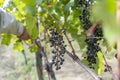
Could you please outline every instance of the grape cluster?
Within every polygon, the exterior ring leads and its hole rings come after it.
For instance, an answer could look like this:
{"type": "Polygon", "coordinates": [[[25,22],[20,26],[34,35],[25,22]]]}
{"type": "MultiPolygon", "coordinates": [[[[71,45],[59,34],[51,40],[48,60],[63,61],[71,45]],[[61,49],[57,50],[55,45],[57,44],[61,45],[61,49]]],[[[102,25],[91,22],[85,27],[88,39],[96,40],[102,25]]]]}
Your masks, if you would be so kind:
{"type": "Polygon", "coordinates": [[[66,45],[64,45],[63,36],[58,33],[56,29],[52,29],[50,35],[51,33],[50,41],[51,45],[49,46],[53,48],[52,53],[53,53],[52,60],[52,64],[56,66],[56,70],[62,69],[61,68],[62,63],[63,65],[64,60],[64,56],[66,49],[66,45]]]}
{"type": "MultiPolygon", "coordinates": [[[[96,60],[97,54],[95,54],[99,51],[101,51],[100,47],[99,46],[99,42],[97,41],[101,40],[101,37],[103,37],[103,33],[102,30],[101,25],[98,25],[95,30],[92,36],[91,37],[87,37],[85,40],[85,41],[87,45],[87,51],[86,52],[87,56],[85,58],[89,63],[89,67],[92,68],[94,68],[93,65],[96,64],[96,60]]],[[[79,17],[81,24],[82,28],[86,31],[92,26],[92,23],[90,19],[91,14],[90,16],[91,12],[90,7],[94,2],[93,0],[79,0],[78,5],[79,5],[81,9],[81,13],[79,17]]]]}
{"type": "Polygon", "coordinates": [[[78,6],[83,7],[89,7],[93,2],[93,0],[78,0],[78,6]]]}
{"type": "Polygon", "coordinates": [[[92,23],[91,24],[90,17],[90,13],[89,8],[90,4],[89,1],[85,0],[79,0],[78,4],[79,4],[80,7],[82,7],[81,12],[81,16],[80,14],[79,18],[81,22],[81,26],[84,28],[82,29],[88,30],[92,23]],[[86,23],[87,23],[87,24],[86,25],[86,23]]]}
{"type": "Polygon", "coordinates": [[[93,64],[96,64],[96,60],[97,54],[95,54],[99,51],[101,51],[100,47],[99,46],[99,42],[98,41],[102,39],[101,37],[103,36],[102,31],[102,29],[97,26],[98,28],[97,27],[94,33],[91,38],[86,38],[85,41],[87,45],[87,52],[86,50],[87,57],[86,58],[89,63],[89,67],[91,68],[95,68],[93,66],[93,64]]]}

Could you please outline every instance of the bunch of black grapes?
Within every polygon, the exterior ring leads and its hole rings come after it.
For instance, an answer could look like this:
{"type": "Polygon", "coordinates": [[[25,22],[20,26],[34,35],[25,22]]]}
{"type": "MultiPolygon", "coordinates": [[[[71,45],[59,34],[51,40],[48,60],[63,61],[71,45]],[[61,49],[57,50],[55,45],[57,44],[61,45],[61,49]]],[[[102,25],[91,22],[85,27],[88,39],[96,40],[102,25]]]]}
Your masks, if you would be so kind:
{"type": "Polygon", "coordinates": [[[82,9],[81,10],[79,18],[81,22],[81,25],[84,30],[88,30],[92,24],[90,20],[90,3],[91,5],[90,0],[79,0],[78,2],[78,6],[82,9]]]}
{"type": "Polygon", "coordinates": [[[63,37],[59,32],[58,33],[56,29],[57,28],[53,29],[50,31],[51,37],[50,35],[50,40],[49,40],[51,45],[49,46],[53,48],[52,53],[53,53],[52,60],[52,64],[56,66],[56,70],[62,69],[61,68],[62,63],[63,65],[64,60],[64,56],[66,49],[66,45],[64,45],[63,37]]]}
{"type": "Polygon", "coordinates": [[[94,2],[96,0],[78,0],[78,6],[83,7],[87,7],[91,6],[94,2]]]}
{"type": "Polygon", "coordinates": [[[101,50],[99,46],[99,40],[101,40],[103,35],[102,30],[102,28],[98,25],[94,33],[91,37],[87,37],[85,40],[85,41],[87,45],[87,52],[86,50],[87,57],[86,58],[89,63],[89,67],[91,68],[95,68],[93,66],[93,64],[96,64],[96,60],[97,54],[95,54],[99,51],[101,51],[101,50]]]}
{"type": "MultiPolygon", "coordinates": [[[[99,51],[101,51],[100,47],[99,46],[99,42],[98,41],[102,39],[103,35],[103,34],[102,30],[101,25],[97,25],[97,26],[92,36],[88,37],[86,37],[85,41],[87,45],[87,51],[86,52],[87,56],[85,58],[89,63],[89,67],[94,69],[93,65],[96,64],[96,60],[97,54],[95,54],[99,51]]],[[[92,23],[90,19],[91,13],[90,6],[93,5],[94,1],[93,3],[93,0],[79,0],[78,2],[78,6],[79,6],[81,10],[79,18],[81,23],[82,28],[86,31],[92,26],[92,23]]]]}

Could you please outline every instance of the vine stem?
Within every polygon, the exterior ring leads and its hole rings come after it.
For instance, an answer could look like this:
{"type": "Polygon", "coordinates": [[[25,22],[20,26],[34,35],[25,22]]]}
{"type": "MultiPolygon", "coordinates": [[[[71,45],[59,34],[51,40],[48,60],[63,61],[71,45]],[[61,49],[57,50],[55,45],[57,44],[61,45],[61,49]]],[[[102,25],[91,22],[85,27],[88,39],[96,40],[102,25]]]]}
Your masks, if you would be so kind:
{"type": "MultiPolygon", "coordinates": [[[[106,59],[104,54],[102,53],[104,61],[105,61],[106,66],[108,69],[108,70],[112,76],[114,79],[115,77],[115,75],[113,73],[112,68],[108,63],[106,59]]],[[[107,54],[107,49],[106,52],[107,54]]]]}
{"type": "Polygon", "coordinates": [[[109,72],[112,73],[113,73],[112,70],[111,66],[109,66],[105,57],[103,53],[103,58],[107,67],[109,72]]]}
{"type": "MultiPolygon", "coordinates": [[[[104,54],[102,52],[103,58],[105,63],[107,68],[108,68],[108,70],[113,76],[114,77],[113,73],[112,68],[108,63],[104,54]]],[[[108,49],[107,48],[106,53],[108,53],[108,49]]]]}
{"type": "Polygon", "coordinates": [[[86,71],[96,80],[100,80],[96,74],[94,72],[84,65],[78,57],[78,56],[71,55],[73,54],[71,53],[70,52],[66,50],[66,53],[76,62],[86,71]]]}
{"type": "MultiPolygon", "coordinates": [[[[66,52],[68,54],[68,56],[70,56],[70,58],[72,58],[74,61],[77,62],[84,70],[87,71],[95,80],[100,80],[98,77],[94,72],[84,65],[78,57],[76,54],[74,54],[68,51],[67,49],[66,52]]],[[[68,42],[70,42],[71,43],[66,33],[67,38],[68,42]]],[[[49,35],[49,34],[48,34],[49,35]]],[[[72,45],[72,44],[71,44],[72,45]]],[[[73,47],[73,46],[72,46],[73,47]]],[[[73,48],[74,49],[74,48],[73,48]]],[[[75,51],[75,50],[74,51],[75,51]]]]}
{"type": "Polygon", "coordinates": [[[99,23],[99,21],[96,21],[86,32],[87,36],[92,36],[96,28],[99,23]]]}
{"type": "Polygon", "coordinates": [[[24,56],[25,65],[28,65],[27,57],[26,56],[25,50],[22,50],[23,58],[24,56]]]}
{"type": "Polygon", "coordinates": [[[35,40],[35,42],[39,49],[40,52],[41,50],[42,55],[44,58],[45,63],[46,65],[45,66],[48,73],[48,76],[49,74],[51,79],[49,80],[56,80],[54,72],[52,68],[52,66],[49,62],[46,54],[44,51],[44,49],[41,44],[39,39],[37,40],[35,40]]]}
{"type": "Polygon", "coordinates": [[[73,55],[75,56],[75,54],[76,56],[75,51],[71,42],[68,37],[64,28],[63,28],[62,32],[63,32],[70,46],[72,50],[73,55]]]}
{"type": "Polygon", "coordinates": [[[63,32],[68,42],[71,47],[72,51],[72,53],[71,53],[67,50],[66,49],[66,53],[76,62],[86,71],[96,80],[100,80],[95,73],[85,66],[78,57],[75,53],[75,51],[71,42],[69,39],[69,37],[67,35],[65,29],[64,31],[64,27],[62,31],[63,32]]]}
{"type": "MultiPolygon", "coordinates": [[[[37,17],[37,21],[36,26],[38,29],[39,34],[36,40],[32,40],[34,43],[35,41],[35,45],[36,44],[38,48],[38,52],[40,52],[41,53],[43,58],[44,58],[45,64],[45,68],[48,74],[49,80],[56,80],[56,78],[54,72],[52,68],[52,64],[50,62],[49,64],[48,58],[44,50],[44,48],[41,43],[40,34],[40,19],[38,15],[37,17]]],[[[37,6],[37,10],[39,7],[40,6],[37,6]]],[[[39,14],[39,11],[38,12],[39,14]]]]}

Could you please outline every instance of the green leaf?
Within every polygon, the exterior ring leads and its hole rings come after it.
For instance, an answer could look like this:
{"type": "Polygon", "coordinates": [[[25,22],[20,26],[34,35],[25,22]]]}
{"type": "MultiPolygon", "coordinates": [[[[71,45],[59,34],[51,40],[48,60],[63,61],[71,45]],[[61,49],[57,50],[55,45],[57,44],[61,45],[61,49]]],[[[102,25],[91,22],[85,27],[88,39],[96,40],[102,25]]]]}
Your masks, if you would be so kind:
{"type": "Polygon", "coordinates": [[[12,36],[8,34],[2,34],[2,40],[1,44],[9,45],[11,41],[12,36]]]}
{"type": "Polygon", "coordinates": [[[36,17],[27,17],[26,20],[26,27],[28,31],[28,32],[34,40],[35,39],[36,39],[38,35],[38,30],[36,25],[37,19],[36,21],[36,17]]]}
{"type": "Polygon", "coordinates": [[[61,0],[61,1],[64,5],[68,3],[70,0],[61,0]]]}
{"type": "Polygon", "coordinates": [[[38,46],[34,45],[29,47],[30,51],[30,52],[34,53],[32,52],[37,52],[37,47],[38,46]]]}
{"type": "Polygon", "coordinates": [[[65,5],[64,10],[67,11],[68,11],[73,4],[74,6],[74,0],[71,0],[65,5]]]}
{"type": "Polygon", "coordinates": [[[19,50],[17,51],[22,52],[23,48],[22,42],[19,40],[17,40],[14,44],[13,49],[15,50],[19,50]]]}
{"type": "Polygon", "coordinates": [[[65,17],[64,15],[65,19],[65,23],[66,23],[69,15],[70,15],[70,10],[71,12],[70,7],[74,4],[74,0],[70,0],[64,7],[64,11],[65,17]]]}
{"type": "Polygon", "coordinates": [[[33,6],[26,5],[24,8],[24,10],[27,16],[28,15],[35,15],[36,13],[36,8],[33,6]]]}
{"type": "Polygon", "coordinates": [[[89,63],[88,62],[86,59],[82,59],[82,62],[86,65],[88,66],[89,63]]]}
{"type": "Polygon", "coordinates": [[[34,0],[22,0],[24,4],[25,3],[26,5],[35,6],[36,5],[36,1],[34,0]]]}
{"type": "Polygon", "coordinates": [[[86,45],[85,40],[86,34],[85,33],[81,33],[81,35],[80,35],[76,38],[78,43],[80,47],[80,49],[84,49],[86,45]]]}

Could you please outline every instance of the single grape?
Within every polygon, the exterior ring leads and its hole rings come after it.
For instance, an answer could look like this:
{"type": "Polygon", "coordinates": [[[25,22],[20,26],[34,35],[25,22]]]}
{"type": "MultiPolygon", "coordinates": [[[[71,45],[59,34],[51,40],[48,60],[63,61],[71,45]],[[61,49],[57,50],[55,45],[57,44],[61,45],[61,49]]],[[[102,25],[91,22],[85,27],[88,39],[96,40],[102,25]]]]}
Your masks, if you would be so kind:
{"type": "Polygon", "coordinates": [[[109,70],[106,68],[105,67],[104,72],[107,72],[109,70]]]}

